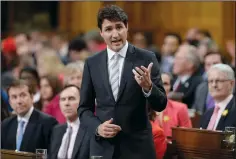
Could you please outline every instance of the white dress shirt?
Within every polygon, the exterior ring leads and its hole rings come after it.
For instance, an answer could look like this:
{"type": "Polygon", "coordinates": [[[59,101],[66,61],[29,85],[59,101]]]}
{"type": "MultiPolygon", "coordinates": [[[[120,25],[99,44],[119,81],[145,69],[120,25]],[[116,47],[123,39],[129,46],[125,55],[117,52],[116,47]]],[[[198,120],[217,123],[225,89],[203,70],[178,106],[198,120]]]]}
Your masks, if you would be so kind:
{"type": "Polygon", "coordinates": [[[228,104],[231,100],[233,97],[233,96],[231,93],[227,98],[222,101],[218,103],[215,101],[215,106],[217,106],[221,108],[219,109],[215,124],[213,129],[216,130],[217,127],[223,112],[224,112],[224,111],[228,104]]]}
{"type": "MultiPolygon", "coordinates": [[[[72,132],[69,146],[67,156],[68,154],[68,158],[72,158],[72,155],[75,142],[76,138],[79,128],[80,122],[79,118],[76,118],[78,119],[73,122],[66,121],[68,122],[66,123],[72,127],[72,132]]],[[[63,136],[61,145],[59,150],[58,153],[58,155],[60,151],[64,151],[62,149],[62,145],[65,144],[65,139],[66,141],[65,136],[66,138],[66,132],[63,136]]]]}
{"type": "Polygon", "coordinates": [[[26,128],[26,127],[28,123],[34,109],[34,108],[32,105],[31,107],[27,113],[26,113],[24,117],[22,117],[18,115],[17,118],[18,124],[16,138],[17,139],[19,135],[18,136],[19,130],[19,123],[20,121],[24,121],[25,122],[23,130],[24,133],[26,128]]]}
{"type": "MultiPolygon", "coordinates": [[[[110,64],[112,63],[112,59],[115,54],[118,53],[120,55],[118,59],[119,67],[119,87],[120,85],[121,79],[123,71],[124,63],[126,55],[128,48],[128,43],[126,40],[126,43],[122,49],[120,51],[116,52],[115,52],[107,47],[108,59],[108,72],[110,77],[110,64]]],[[[143,92],[145,96],[146,97],[150,96],[152,88],[151,89],[148,93],[144,92],[144,89],[143,92]]]]}

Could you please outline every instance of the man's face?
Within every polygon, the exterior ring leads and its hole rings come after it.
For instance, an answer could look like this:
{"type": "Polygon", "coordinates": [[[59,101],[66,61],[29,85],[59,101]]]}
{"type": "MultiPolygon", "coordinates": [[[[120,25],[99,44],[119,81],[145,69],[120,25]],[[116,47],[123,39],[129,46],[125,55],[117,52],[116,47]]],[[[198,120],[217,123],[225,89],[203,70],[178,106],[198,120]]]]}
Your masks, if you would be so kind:
{"type": "Polygon", "coordinates": [[[210,55],[209,55],[205,57],[204,62],[205,71],[207,72],[211,66],[215,64],[222,63],[220,55],[214,54],[210,55]]]}
{"type": "Polygon", "coordinates": [[[171,86],[171,82],[170,77],[166,74],[162,74],[161,76],[164,88],[167,95],[168,95],[169,91],[170,93],[171,86]]]}
{"type": "Polygon", "coordinates": [[[164,43],[162,47],[162,51],[164,55],[170,54],[174,54],[177,50],[179,45],[178,42],[177,38],[173,36],[166,36],[164,40],[164,43]]]}
{"type": "Polygon", "coordinates": [[[80,95],[78,89],[74,87],[69,87],[67,88],[61,92],[60,97],[60,108],[64,116],[68,119],[74,119],[77,115],[77,110],[79,105],[80,99],[80,95]]]}
{"type": "Polygon", "coordinates": [[[82,73],[79,71],[73,74],[69,75],[68,75],[67,79],[69,80],[66,82],[70,85],[75,85],[80,88],[81,88],[82,77],[82,73]]]}
{"type": "Polygon", "coordinates": [[[9,89],[9,99],[10,105],[11,105],[13,109],[18,115],[23,116],[27,113],[33,104],[33,96],[30,94],[27,86],[21,86],[17,87],[13,87],[9,89]]]}
{"type": "Polygon", "coordinates": [[[208,72],[208,83],[209,91],[211,95],[215,100],[219,100],[219,101],[223,100],[229,95],[232,93],[232,89],[234,86],[234,80],[229,80],[224,72],[218,71],[217,69],[213,69],[208,72]]]}
{"type": "Polygon", "coordinates": [[[120,51],[125,44],[127,39],[128,25],[127,23],[127,28],[124,23],[120,21],[113,22],[106,19],[105,19],[102,24],[102,31],[101,29],[100,33],[108,47],[115,52],[116,52],[120,51]]]}
{"type": "Polygon", "coordinates": [[[173,69],[173,73],[177,75],[180,75],[184,73],[187,67],[189,67],[189,62],[187,60],[186,56],[187,52],[186,48],[182,46],[183,47],[180,47],[175,56],[174,60],[173,69]]]}

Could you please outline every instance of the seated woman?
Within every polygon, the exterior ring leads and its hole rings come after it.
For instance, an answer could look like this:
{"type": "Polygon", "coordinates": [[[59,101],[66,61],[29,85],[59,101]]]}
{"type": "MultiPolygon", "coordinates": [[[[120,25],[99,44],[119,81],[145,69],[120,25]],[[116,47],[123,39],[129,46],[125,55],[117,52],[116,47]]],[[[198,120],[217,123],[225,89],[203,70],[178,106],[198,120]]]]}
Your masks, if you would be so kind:
{"type": "Polygon", "coordinates": [[[44,110],[46,105],[61,91],[62,87],[62,83],[59,79],[58,77],[52,75],[48,75],[46,76],[42,76],[40,79],[40,97],[41,97],[39,101],[33,105],[35,106],[35,107],[40,110],[44,110]]]}
{"type": "Polygon", "coordinates": [[[154,122],[156,118],[156,112],[149,107],[148,108],[148,113],[149,119],[151,123],[152,127],[152,131],[154,142],[156,153],[156,155],[157,159],[162,159],[165,153],[167,148],[167,144],[165,135],[164,134],[163,129],[162,129],[158,126],[159,125],[154,123],[154,122]]]}
{"type": "MultiPolygon", "coordinates": [[[[164,130],[165,136],[170,137],[172,136],[172,127],[184,127],[191,128],[192,126],[190,118],[188,114],[188,112],[187,105],[182,103],[178,102],[168,99],[166,109],[164,110],[160,113],[158,111],[157,116],[155,123],[156,123],[164,130]]],[[[167,96],[171,89],[171,84],[172,76],[168,73],[162,73],[161,77],[162,79],[164,88],[166,92],[167,96]]]]}

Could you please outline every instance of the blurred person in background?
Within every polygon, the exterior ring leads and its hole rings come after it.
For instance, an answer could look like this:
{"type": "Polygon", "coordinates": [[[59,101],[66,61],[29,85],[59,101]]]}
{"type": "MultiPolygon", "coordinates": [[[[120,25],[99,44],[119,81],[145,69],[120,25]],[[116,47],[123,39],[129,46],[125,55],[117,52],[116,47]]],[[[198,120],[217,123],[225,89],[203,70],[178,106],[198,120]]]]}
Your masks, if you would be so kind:
{"type": "Polygon", "coordinates": [[[88,51],[88,49],[86,43],[82,38],[78,37],[74,39],[69,43],[68,51],[69,51],[67,56],[64,57],[62,61],[63,61],[64,64],[69,64],[67,63],[78,61],[78,60],[85,61],[90,54],[88,51]]]}
{"type": "Polygon", "coordinates": [[[204,65],[205,71],[203,75],[203,79],[202,83],[198,85],[198,86],[196,89],[194,101],[193,105],[193,109],[195,109],[197,113],[201,115],[207,110],[214,107],[215,105],[214,101],[208,90],[208,82],[207,73],[211,66],[212,66],[215,64],[223,63],[223,58],[219,52],[211,52],[213,51],[209,52],[204,56],[204,65]]]}
{"type": "MultiPolygon", "coordinates": [[[[157,117],[155,121],[155,124],[159,125],[162,129],[163,128],[165,136],[167,137],[171,137],[172,135],[172,127],[182,127],[191,128],[192,126],[190,118],[188,112],[188,108],[186,104],[168,99],[166,108],[165,110],[161,112],[157,112],[157,117]]],[[[164,88],[167,95],[167,98],[171,90],[171,82],[173,79],[172,75],[169,73],[162,73],[161,76],[163,83],[164,88]]]]}
{"type": "Polygon", "coordinates": [[[235,85],[235,79],[234,72],[230,66],[225,64],[214,64],[208,71],[208,87],[210,94],[213,98],[215,102],[215,106],[211,108],[205,112],[201,119],[200,126],[201,128],[209,130],[219,130],[224,131],[226,126],[227,127],[236,127],[236,117],[235,98],[233,94],[233,90],[235,85]]]}
{"type": "Polygon", "coordinates": [[[106,45],[104,41],[99,32],[99,30],[92,30],[88,32],[84,35],[84,38],[86,42],[88,49],[90,53],[94,54],[105,49],[106,47],[106,45]]]}
{"type": "Polygon", "coordinates": [[[57,76],[63,81],[63,74],[65,67],[60,58],[61,57],[58,57],[56,53],[53,49],[49,48],[44,48],[37,52],[36,60],[37,58],[37,70],[39,74],[40,78],[42,76],[48,75],[52,75],[57,76]]]}
{"type": "Polygon", "coordinates": [[[25,80],[26,82],[31,88],[34,96],[33,97],[33,103],[35,103],[39,101],[40,99],[40,88],[39,90],[40,79],[38,73],[36,69],[32,67],[24,67],[20,72],[20,76],[18,77],[22,80],[25,80]]]}
{"type": "Polygon", "coordinates": [[[184,42],[190,45],[194,45],[192,46],[198,47],[199,45],[198,35],[199,29],[197,28],[191,28],[187,31],[185,39],[186,41],[184,42]]]}
{"type": "Polygon", "coordinates": [[[8,95],[7,94],[2,88],[1,91],[1,121],[2,121],[6,118],[10,116],[11,114],[12,109],[9,103],[8,95]]]}
{"type": "MultiPolygon", "coordinates": [[[[74,62],[67,65],[64,74],[64,86],[67,85],[74,85],[80,88],[81,87],[81,83],[83,72],[84,62],[82,61],[76,61],[78,62],[74,62]]],[[[65,123],[66,121],[66,120],[61,111],[59,104],[60,99],[59,95],[57,95],[44,107],[46,108],[42,111],[44,112],[51,115],[56,118],[59,123],[65,123]]]]}
{"type": "Polygon", "coordinates": [[[153,45],[149,46],[148,43],[146,36],[145,37],[144,33],[140,32],[138,32],[134,34],[132,38],[132,41],[133,45],[139,48],[145,49],[150,51],[154,52],[158,62],[160,63],[161,61],[161,57],[160,53],[157,48],[153,45]]]}
{"type": "Polygon", "coordinates": [[[172,69],[174,60],[174,56],[177,51],[179,47],[182,43],[182,40],[179,34],[175,33],[166,33],[165,35],[164,42],[163,44],[161,54],[162,52],[162,57],[160,67],[161,65],[161,71],[164,72],[172,72],[172,69]]]}
{"type": "Polygon", "coordinates": [[[2,41],[1,46],[1,53],[2,53],[4,57],[5,63],[6,68],[4,69],[8,70],[12,69],[12,62],[16,57],[17,56],[16,49],[17,49],[16,47],[16,43],[14,38],[12,37],[8,37],[2,41]]]}
{"type": "Polygon", "coordinates": [[[213,39],[212,38],[211,33],[210,35],[209,31],[205,30],[199,30],[197,34],[197,38],[199,42],[198,51],[199,56],[201,61],[203,62],[205,54],[210,51],[217,51],[219,50],[217,45],[213,39]]]}
{"type": "Polygon", "coordinates": [[[58,77],[52,75],[48,75],[46,76],[42,76],[40,79],[40,97],[41,97],[39,101],[38,102],[34,104],[35,108],[41,110],[45,109],[45,106],[60,92],[62,88],[62,84],[58,77]]]}
{"type": "Polygon", "coordinates": [[[1,83],[2,81],[1,85],[3,89],[6,89],[12,81],[14,79],[18,79],[20,75],[20,71],[25,67],[33,67],[35,66],[32,56],[26,55],[17,55],[12,61],[11,66],[12,64],[12,68],[11,69],[7,71],[2,74],[1,83]]]}
{"type": "Polygon", "coordinates": [[[171,99],[180,101],[188,105],[188,108],[192,108],[192,106],[195,94],[195,91],[197,87],[202,81],[202,77],[196,74],[197,71],[200,65],[200,60],[198,55],[197,54],[197,50],[195,47],[188,44],[184,44],[182,45],[181,45],[176,53],[174,61],[173,70],[174,75],[176,75],[176,79],[175,79],[173,87],[173,91],[168,94],[168,97],[171,99]]]}
{"type": "Polygon", "coordinates": [[[152,131],[155,148],[156,154],[156,159],[163,159],[165,153],[167,148],[167,144],[166,137],[162,128],[160,128],[158,124],[155,123],[156,118],[157,116],[155,111],[153,110],[148,106],[148,115],[150,122],[152,126],[152,131]]]}
{"type": "Polygon", "coordinates": [[[68,44],[67,37],[66,33],[60,32],[58,32],[54,34],[51,38],[51,45],[52,47],[56,52],[59,57],[63,57],[67,55],[68,53],[68,44]]]}
{"type": "Polygon", "coordinates": [[[231,58],[230,65],[233,69],[235,72],[235,40],[228,40],[226,43],[226,48],[228,53],[230,54],[231,58]]]}

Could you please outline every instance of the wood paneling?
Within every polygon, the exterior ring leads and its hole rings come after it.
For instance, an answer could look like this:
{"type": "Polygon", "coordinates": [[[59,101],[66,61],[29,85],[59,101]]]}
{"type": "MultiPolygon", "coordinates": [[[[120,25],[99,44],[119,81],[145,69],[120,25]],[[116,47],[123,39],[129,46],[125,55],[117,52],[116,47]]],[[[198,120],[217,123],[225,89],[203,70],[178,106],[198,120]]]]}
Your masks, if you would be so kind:
{"type": "Polygon", "coordinates": [[[59,13],[60,17],[60,28],[65,29],[73,33],[85,32],[93,28],[97,28],[96,23],[96,17],[99,7],[109,4],[115,4],[123,8],[127,13],[129,17],[129,29],[131,33],[135,31],[151,31],[153,34],[153,39],[154,43],[160,46],[163,41],[164,33],[170,31],[178,32],[184,37],[188,29],[192,27],[197,27],[201,29],[205,29],[209,30],[212,34],[217,43],[224,47],[225,40],[230,39],[235,39],[234,35],[235,25],[235,2],[162,2],[164,1],[156,2],[129,2],[125,1],[111,2],[74,2],[76,1],[68,2],[62,1],[60,3],[61,9],[59,13]]]}

